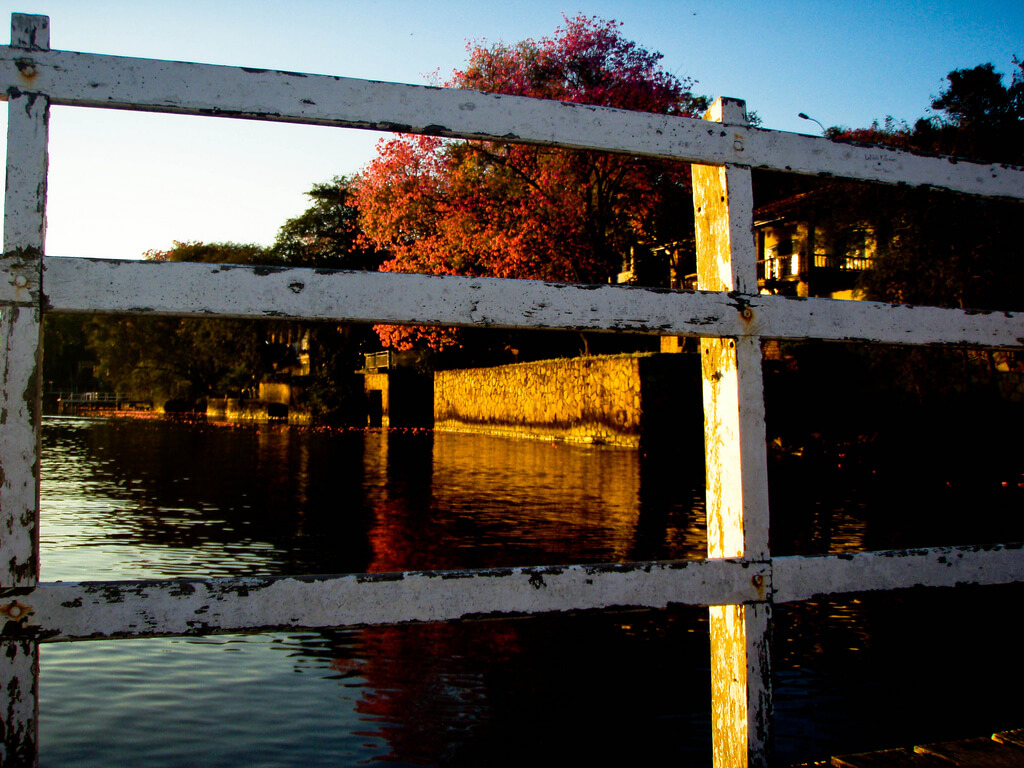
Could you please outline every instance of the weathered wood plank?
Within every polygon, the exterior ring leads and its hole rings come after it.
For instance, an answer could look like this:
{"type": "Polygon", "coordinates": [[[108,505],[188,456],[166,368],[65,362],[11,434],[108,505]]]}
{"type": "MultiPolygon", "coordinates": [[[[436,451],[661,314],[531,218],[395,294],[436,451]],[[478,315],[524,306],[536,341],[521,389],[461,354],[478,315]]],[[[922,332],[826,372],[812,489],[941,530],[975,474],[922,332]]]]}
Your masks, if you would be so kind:
{"type": "Polygon", "coordinates": [[[709,557],[744,557],[762,561],[769,557],[768,543],[769,517],[761,346],[756,338],[742,337],[738,339],[701,339],[701,353],[705,433],[706,494],[709,557]]]}
{"type": "Polygon", "coordinates": [[[1024,169],[1005,165],[983,165],[956,158],[928,156],[880,146],[839,142],[823,138],[770,130],[749,129],[744,136],[736,135],[744,149],[739,154],[749,156],[735,161],[757,168],[786,171],[807,175],[818,175],[914,186],[925,186],[987,196],[1024,199],[1024,169]]]}
{"type": "Polygon", "coordinates": [[[914,747],[915,753],[939,758],[946,761],[947,765],[958,766],[965,768],[1020,768],[1024,763],[1024,751],[1010,744],[1001,744],[984,737],[979,738],[922,745],[914,747]]]}
{"type": "MultiPolygon", "coordinates": [[[[769,559],[769,517],[761,349],[758,338],[701,338],[705,449],[708,558],[740,557],[755,560],[769,559]]],[[[768,765],[772,756],[772,694],[770,637],[771,605],[766,603],[755,606],[716,606],[709,609],[712,684],[713,755],[715,768],[742,768],[768,765]]],[[[732,166],[718,167],[694,165],[692,170],[699,288],[711,291],[727,291],[740,298],[758,292],[753,234],[751,170],[732,166]]],[[[735,99],[718,99],[705,117],[708,121],[746,123],[745,105],[735,99]]]]}
{"type": "Polygon", "coordinates": [[[752,128],[737,124],[712,127],[700,120],[461,90],[380,82],[330,76],[59,51],[35,52],[0,46],[0,94],[31,92],[49,94],[53,104],[204,115],[541,144],[663,158],[713,165],[734,164],[812,174],[952,189],[964,192],[1024,199],[1024,169],[916,155],[905,151],[834,142],[824,138],[752,128]]]}
{"type": "MultiPolygon", "coordinates": [[[[703,291],[729,291],[746,295],[758,295],[757,260],[753,227],[753,189],[750,169],[733,165],[720,166],[693,164],[692,169],[698,285],[703,291]]],[[[717,123],[745,124],[747,120],[745,103],[740,100],[720,98],[714,104],[705,119],[717,123]]]]}
{"type": "Polygon", "coordinates": [[[812,558],[776,558],[773,565],[734,560],[717,560],[599,566],[504,569],[483,571],[317,577],[40,584],[33,590],[6,590],[0,601],[0,633],[39,632],[52,638],[243,631],[414,621],[437,621],[472,616],[597,609],[604,607],[663,607],[669,604],[701,605],[752,604],[771,596],[776,603],[847,593],[918,587],[952,587],[961,584],[990,584],[1024,581],[1024,545],[992,548],[946,548],[917,552],[886,552],[812,558]],[[840,573],[824,565],[859,563],[855,574],[840,573]],[[806,585],[797,580],[793,566],[812,572],[806,585]],[[837,580],[834,586],[818,583],[821,578],[837,580]],[[896,563],[891,569],[879,568],[878,563],[896,563]]]}
{"type": "Polygon", "coordinates": [[[826,596],[922,587],[954,587],[966,585],[991,585],[1024,582],[1024,543],[1002,545],[951,547],[929,549],[889,551],[809,557],[779,557],[773,559],[773,601],[778,604],[826,596]]]}
{"type": "Polygon", "coordinates": [[[37,514],[39,495],[39,450],[40,438],[39,371],[40,315],[38,309],[15,306],[0,306],[0,353],[2,357],[2,381],[0,385],[0,423],[3,429],[0,444],[0,588],[32,585],[38,572],[37,546],[38,542],[37,514]]]}
{"type": "MultiPolygon", "coordinates": [[[[131,313],[206,317],[273,318],[551,329],[624,331],[685,336],[717,336],[864,341],[903,344],[955,344],[1012,348],[1024,346],[1024,313],[983,312],[825,299],[798,299],[615,286],[571,285],[518,280],[221,265],[49,257],[44,258],[46,307],[55,312],[131,313]]],[[[0,302],[8,299],[0,283],[0,302]]]]}
{"type": "Polygon", "coordinates": [[[732,560],[641,563],[617,565],[548,567],[334,576],[40,584],[34,590],[8,591],[0,600],[1,634],[27,633],[50,639],[197,634],[453,620],[466,617],[503,616],[614,608],[662,608],[671,605],[741,604],[761,599],[770,584],[769,566],[732,560]]]}
{"type": "Polygon", "coordinates": [[[861,341],[896,344],[936,344],[1019,348],[1024,345],[1024,312],[982,311],[816,298],[812,299],[759,296],[749,300],[746,307],[749,311],[741,315],[748,325],[739,335],[758,335],[764,338],[792,339],[811,338],[840,341],[861,341]]]}
{"type": "Polygon", "coordinates": [[[832,768],[951,768],[948,763],[934,756],[917,754],[913,750],[900,748],[875,752],[838,756],[832,757],[831,762],[832,768]]]}
{"type": "MultiPolygon", "coordinates": [[[[5,200],[4,205],[4,252],[0,260],[0,283],[4,288],[0,303],[0,350],[3,354],[0,375],[0,422],[3,426],[3,438],[0,442],[0,587],[31,586],[38,572],[37,545],[37,513],[39,497],[38,457],[40,442],[40,411],[41,275],[45,233],[48,122],[49,110],[46,97],[25,94],[9,97],[5,200]]],[[[18,45],[38,47],[48,45],[48,27],[40,18],[15,14],[12,23],[12,40],[18,45]]]]}
{"type": "Polygon", "coordinates": [[[1015,729],[1008,731],[1003,731],[992,734],[992,739],[998,743],[1011,744],[1019,748],[1024,749],[1024,729],[1015,729]]]}
{"type": "Polygon", "coordinates": [[[728,296],[609,286],[555,284],[522,280],[274,268],[170,262],[121,261],[48,257],[45,262],[46,301],[51,312],[122,312],[147,314],[301,319],[478,326],[622,330],[655,333],[685,331],[692,334],[708,326],[739,330],[739,321],[726,318],[740,314],[728,296]]]}
{"type": "Polygon", "coordinates": [[[1024,347],[1024,319],[1021,315],[758,296],[752,234],[750,167],[951,189],[1024,200],[1024,169],[970,163],[746,127],[738,103],[721,101],[709,122],[481,93],[261,70],[50,51],[46,19],[15,15],[11,46],[0,48],[0,98],[8,98],[11,115],[0,306],[4,365],[0,412],[5,430],[0,447],[0,633],[6,634],[0,666],[6,704],[1,763],[35,760],[36,640],[291,629],[580,610],[711,604],[717,765],[765,764],[770,756],[771,671],[769,642],[772,602],[883,589],[1024,581],[1024,549],[1019,545],[769,560],[760,351],[761,338],[807,338],[1024,347]],[[277,317],[401,323],[627,331],[704,337],[709,429],[709,561],[329,577],[35,585],[38,494],[38,363],[40,311],[60,311],[242,317],[277,317]],[[545,144],[694,162],[702,293],[463,278],[44,258],[47,109],[56,104],[192,114],[545,144]]]}
{"type": "MultiPolygon", "coordinates": [[[[38,574],[39,459],[41,430],[40,386],[41,332],[41,257],[44,250],[49,106],[46,97],[30,94],[9,94],[3,255],[0,259],[0,283],[6,295],[0,306],[0,352],[3,356],[0,383],[0,588],[27,588],[35,585],[38,574]]],[[[38,764],[38,647],[35,641],[4,637],[0,642],[0,765],[33,766],[38,764]]],[[[49,48],[49,23],[45,17],[13,14],[11,29],[12,50],[24,53],[49,48]]],[[[9,621],[11,612],[0,603],[0,616],[9,621]]]]}
{"type": "Polygon", "coordinates": [[[772,604],[764,602],[741,605],[709,606],[709,624],[711,664],[713,751],[713,764],[718,767],[770,765],[772,760],[773,728],[771,637],[772,604]]]}
{"type": "Polygon", "coordinates": [[[37,764],[38,682],[38,646],[34,639],[7,638],[0,640],[0,702],[3,706],[0,736],[0,766],[33,766],[37,764]]]}

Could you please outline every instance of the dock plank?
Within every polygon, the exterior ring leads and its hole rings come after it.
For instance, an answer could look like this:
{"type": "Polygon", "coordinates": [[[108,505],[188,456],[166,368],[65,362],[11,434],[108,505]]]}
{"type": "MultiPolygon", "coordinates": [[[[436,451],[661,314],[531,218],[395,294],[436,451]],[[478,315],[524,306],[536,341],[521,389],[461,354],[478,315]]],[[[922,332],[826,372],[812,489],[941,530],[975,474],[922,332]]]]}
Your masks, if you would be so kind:
{"type": "Polygon", "coordinates": [[[935,756],[918,754],[908,748],[899,748],[867,753],[838,756],[831,757],[831,765],[835,768],[950,768],[949,763],[935,756]]]}
{"type": "Polygon", "coordinates": [[[992,739],[998,743],[1014,745],[1024,750],[1024,729],[1015,729],[1006,731],[998,732],[992,735],[992,739]]]}
{"type": "Polygon", "coordinates": [[[915,752],[926,755],[933,755],[944,759],[955,766],[969,766],[973,768],[1021,768],[1024,764],[1024,750],[1011,744],[1000,743],[990,738],[979,737],[972,739],[915,746],[915,752]]]}

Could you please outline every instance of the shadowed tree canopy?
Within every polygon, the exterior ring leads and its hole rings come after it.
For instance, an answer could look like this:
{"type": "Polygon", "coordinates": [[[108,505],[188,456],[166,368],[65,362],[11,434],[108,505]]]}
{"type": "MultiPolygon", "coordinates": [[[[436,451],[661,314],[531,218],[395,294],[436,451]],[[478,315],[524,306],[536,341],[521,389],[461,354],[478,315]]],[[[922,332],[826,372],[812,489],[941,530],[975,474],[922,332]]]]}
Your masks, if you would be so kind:
{"type": "MultiPolygon", "coordinates": [[[[817,220],[831,229],[831,237],[842,240],[842,233],[866,228],[872,231],[877,246],[872,267],[863,272],[859,285],[864,299],[967,309],[1021,311],[1024,305],[1019,288],[1024,284],[1024,251],[1019,232],[1024,215],[1024,203],[935,190],[850,182],[831,182],[820,196],[828,210],[817,220]]],[[[931,100],[932,114],[916,121],[914,126],[889,118],[860,129],[833,127],[826,134],[834,140],[887,145],[928,154],[954,155],[976,161],[1024,165],[1024,64],[1016,58],[1009,85],[991,63],[950,72],[940,93],[931,100]]],[[[991,350],[866,347],[857,351],[894,391],[922,400],[976,395],[979,385],[990,388],[992,396],[998,400],[996,366],[1018,365],[1013,355],[996,358],[991,350]]],[[[845,368],[857,371],[864,363],[848,363],[845,368]]]]}
{"type": "Polygon", "coordinates": [[[307,194],[312,203],[302,214],[286,221],[279,231],[270,253],[286,265],[354,270],[377,270],[384,256],[363,236],[359,221],[359,213],[353,204],[355,180],[345,176],[337,176],[329,182],[315,184],[307,194]]]}
{"type": "MultiPolygon", "coordinates": [[[[878,231],[879,252],[875,267],[865,273],[862,288],[869,299],[977,309],[1021,309],[1018,287],[1024,279],[1024,260],[1018,232],[1023,206],[1018,202],[995,200],[954,193],[869,185],[844,184],[836,187],[835,206],[849,217],[872,218],[878,231]]],[[[831,129],[836,140],[868,141],[917,151],[951,154],[978,161],[1024,164],[1024,63],[1014,58],[1014,70],[1008,86],[991,63],[949,72],[946,87],[930,103],[937,114],[917,121],[913,128],[889,118],[864,130],[831,129]]]]}
{"type": "MultiPolygon", "coordinates": [[[[621,268],[622,259],[633,245],[677,239],[693,225],[690,217],[677,212],[689,210],[689,171],[686,165],[584,151],[574,151],[490,141],[451,141],[433,137],[403,136],[378,143],[378,155],[364,171],[354,197],[369,241],[392,256],[381,266],[385,271],[498,277],[577,282],[604,282],[621,268]]],[[[692,80],[680,79],[660,68],[661,56],[622,37],[619,23],[580,16],[565,21],[552,37],[512,44],[471,45],[468,67],[455,73],[445,86],[691,117],[706,109],[706,99],[691,93],[692,80]]],[[[384,344],[404,349],[425,338],[438,349],[456,340],[452,332],[382,326],[377,329],[384,344]]]]}
{"type": "Polygon", "coordinates": [[[948,86],[931,103],[931,107],[941,113],[934,119],[917,121],[914,132],[915,144],[941,153],[961,155],[988,162],[1005,162],[1017,165],[1024,165],[1024,63],[1014,58],[1014,70],[1008,87],[1003,85],[1003,75],[990,63],[967,69],[951,71],[947,77],[948,86]]]}
{"type": "Polygon", "coordinates": [[[990,62],[968,69],[952,70],[946,77],[946,86],[929,104],[936,114],[918,119],[913,127],[889,117],[883,122],[876,121],[868,128],[852,129],[836,126],[827,130],[826,135],[837,140],[884,144],[925,152],[959,156],[983,162],[1001,162],[1024,166],[1024,62],[1014,57],[1009,85],[1004,84],[1004,77],[990,62]]]}
{"type": "MultiPolygon", "coordinates": [[[[97,359],[97,374],[118,392],[140,399],[150,399],[160,406],[170,400],[188,404],[200,402],[211,395],[230,394],[236,396],[255,387],[261,376],[272,369],[273,361],[264,340],[266,323],[241,320],[215,320],[142,316],[95,316],[87,324],[88,344],[97,359]]],[[[178,242],[165,251],[151,250],[144,255],[147,260],[242,264],[265,263],[272,260],[263,248],[254,244],[178,242]]]]}
{"type": "MultiPolygon", "coordinates": [[[[281,320],[242,320],[132,316],[98,316],[73,320],[76,328],[84,328],[99,376],[118,392],[159,404],[175,400],[185,407],[201,407],[208,396],[254,396],[261,381],[289,379],[297,361],[295,345],[282,342],[281,338],[299,338],[309,351],[310,371],[301,381],[305,406],[321,421],[357,420],[361,412],[360,390],[352,383],[352,371],[359,367],[359,354],[373,335],[366,327],[317,322],[299,323],[281,320]]],[[[360,232],[357,211],[351,204],[353,180],[338,176],[329,182],[317,184],[307,193],[312,202],[309,208],[280,227],[276,242],[269,249],[255,244],[177,242],[168,250],[151,250],[144,255],[147,260],[280,266],[302,266],[333,269],[376,270],[382,258],[360,232]]],[[[51,336],[67,330],[52,324],[51,336]]]]}

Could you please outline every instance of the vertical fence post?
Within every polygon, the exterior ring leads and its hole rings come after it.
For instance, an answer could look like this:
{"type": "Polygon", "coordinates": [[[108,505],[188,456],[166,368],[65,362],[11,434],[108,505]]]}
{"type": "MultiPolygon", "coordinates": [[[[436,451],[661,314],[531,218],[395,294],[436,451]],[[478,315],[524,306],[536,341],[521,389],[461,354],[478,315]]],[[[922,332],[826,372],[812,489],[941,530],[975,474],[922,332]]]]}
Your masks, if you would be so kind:
{"type": "MultiPolygon", "coordinates": [[[[41,427],[41,349],[42,255],[44,251],[49,100],[32,90],[36,74],[31,52],[49,49],[49,21],[46,16],[12,15],[11,47],[23,49],[25,55],[16,62],[24,88],[8,93],[8,129],[3,256],[0,260],[0,279],[8,281],[14,300],[0,307],[0,344],[4,353],[0,387],[0,421],[3,425],[3,438],[0,442],[0,611],[15,619],[20,614],[19,591],[35,586],[38,575],[39,462],[41,427]]],[[[8,639],[0,640],[0,700],[4,709],[0,739],[0,765],[35,765],[37,761],[37,730],[38,646],[34,640],[8,639]]]]}
{"type": "MultiPolygon", "coordinates": [[[[701,340],[705,434],[708,558],[740,557],[760,561],[769,561],[769,522],[763,390],[760,341],[756,336],[701,340]]],[[[713,606],[709,609],[711,646],[713,739],[714,765],[718,768],[766,766],[771,758],[771,672],[770,641],[771,605],[767,602],[743,606],[713,606]]],[[[751,174],[749,168],[692,165],[697,252],[698,286],[701,290],[730,291],[737,297],[737,310],[745,322],[753,322],[753,312],[742,299],[758,294],[754,238],[751,174]]],[[[731,124],[746,124],[745,102],[734,99],[718,99],[704,119],[731,124]]]]}

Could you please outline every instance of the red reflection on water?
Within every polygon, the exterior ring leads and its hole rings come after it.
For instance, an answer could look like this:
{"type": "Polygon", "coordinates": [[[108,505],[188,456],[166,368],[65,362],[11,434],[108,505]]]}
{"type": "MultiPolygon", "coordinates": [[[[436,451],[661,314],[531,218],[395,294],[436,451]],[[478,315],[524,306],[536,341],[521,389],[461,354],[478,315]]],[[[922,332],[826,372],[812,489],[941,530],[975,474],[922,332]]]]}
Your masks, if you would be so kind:
{"type": "Polygon", "coordinates": [[[389,490],[373,505],[375,521],[367,533],[373,554],[368,570],[372,572],[546,564],[593,561],[621,561],[629,558],[635,540],[640,512],[640,478],[638,453],[632,451],[587,448],[473,435],[436,434],[422,436],[421,440],[382,441],[377,450],[384,452],[389,490]]]}

